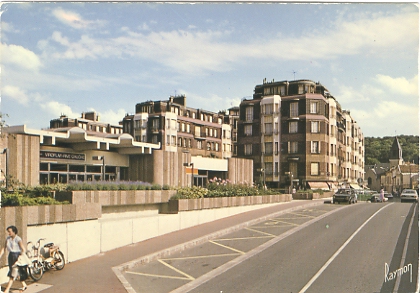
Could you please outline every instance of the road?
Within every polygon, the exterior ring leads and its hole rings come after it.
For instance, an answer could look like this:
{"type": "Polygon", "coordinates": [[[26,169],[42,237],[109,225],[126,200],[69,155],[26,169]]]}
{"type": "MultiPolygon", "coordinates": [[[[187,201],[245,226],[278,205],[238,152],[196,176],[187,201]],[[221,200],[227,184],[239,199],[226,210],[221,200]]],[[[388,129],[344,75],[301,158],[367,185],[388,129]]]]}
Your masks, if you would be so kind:
{"type": "Polygon", "coordinates": [[[291,212],[218,238],[188,250],[125,271],[124,275],[134,292],[162,293],[167,292],[220,292],[224,293],[235,292],[365,292],[415,292],[418,274],[418,230],[418,204],[400,203],[397,198],[394,202],[382,203],[359,203],[352,205],[337,205],[327,204],[291,212]]]}

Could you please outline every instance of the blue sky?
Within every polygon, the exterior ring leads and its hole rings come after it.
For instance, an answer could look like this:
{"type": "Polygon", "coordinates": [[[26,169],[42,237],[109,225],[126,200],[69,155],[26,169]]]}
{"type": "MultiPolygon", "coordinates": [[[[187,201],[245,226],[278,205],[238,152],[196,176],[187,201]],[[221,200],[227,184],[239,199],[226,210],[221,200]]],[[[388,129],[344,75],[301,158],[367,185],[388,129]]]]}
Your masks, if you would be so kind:
{"type": "Polygon", "coordinates": [[[135,3],[75,3],[67,2],[39,3],[7,3],[2,5],[1,26],[1,112],[8,115],[6,122],[10,125],[26,124],[30,128],[47,128],[51,119],[58,118],[62,113],[72,117],[80,117],[81,112],[96,110],[104,122],[117,123],[128,113],[134,113],[136,103],[148,100],[166,100],[171,94],[186,94],[188,106],[217,112],[239,104],[242,98],[252,96],[255,85],[261,84],[264,78],[277,80],[308,79],[321,82],[360,125],[365,136],[419,135],[418,55],[419,35],[418,7],[413,4],[280,4],[235,4],[209,3],[203,4],[135,3]]]}

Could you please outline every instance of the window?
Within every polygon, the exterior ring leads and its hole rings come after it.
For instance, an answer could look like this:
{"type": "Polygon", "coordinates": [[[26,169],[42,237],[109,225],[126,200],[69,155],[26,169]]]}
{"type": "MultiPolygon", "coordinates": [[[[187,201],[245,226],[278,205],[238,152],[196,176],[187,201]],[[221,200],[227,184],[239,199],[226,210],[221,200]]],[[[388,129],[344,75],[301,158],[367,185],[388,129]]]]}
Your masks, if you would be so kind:
{"type": "Polygon", "coordinates": [[[152,123],[153,129],[159,129],[159,119],[154,119],[152,123]]]}
{"type": "Polygon", "coordinates": [[[171,145],[175,146],[176,144],[176,136],[171,136],[171,145]]]}
{"type": "Polygon", "coordinates": [[[290,142],[288,142],[288,153],[298,153],[298,142],[294,141],[290,142]]]}
{"type": "Polygon", "coordinates": [[[298,102],[294,102],[290,104],[290,117],[298,117],[299,113],[298,112],[298,102]]]}
{"type": "Polygon", "coordinates": [[[312,176],[316,176],[319,175],[319,163],[311,163],[311,174],[312,176]]]}
{"type": "Polygon", "coordinates": [[[311,141],[311,153],[320,153],[320,142],[318,141],[311,141]]]}
{"type": "Polygon", "coordinates": [[[298,85],[298,94],[303,94],[304,90],[304,89],[303,85],[298,85]]]}
{"type": "Polygon", "coordinates": [[[270,175],[274,174],[273,173],[273,163],[271,162],[266,162],[264,165],[265,174],[270,175]]]}
{"type": "Polygon", "coordinates": [[[319,121],[312,121],[311,124],[311,133],[319,133],[319,121]]]}
{"type": "Polygon", "coordinates": [[[219,151],[219,143],[215,143],[215,151],[219,151]]]}
{"type": "Polygon", "coordinates": [[[244,151],[245,155],[252,155],[252,144],[245,144],[244,147],[244,151]]]}
{"type": "Polygon", "coordinates": [[[268,114],[272,114],[273,112],[273,104],[266,104],[265,107],[265,112],[263,113],[268,114]]]}
{"type": "Polygon", "coordinates": [[[187,133],[190,133],[190,124],[187,124],[186,127],[187,127],[186,130],[187,128],[187,133]]]}
{"type": "Polygon", "coordinates": [[[195,126],[195,136],[197,137],[201,137],[201,131],[200,126],[195,126]]]}
{"type": "Polygon", "coordinates": [[[278,144],[280,143],[276,142],[275,143],[275,154],[278,155],[278,150],[279,152],[278,144]]]}
{"type": "Polygon", "coordinates": [[[166,140],[166,144],[169,145],[170,143],[170,135],[167,135],[166,140]]]}
{"type": "Polygon", "coordinates": [[[211,146],[210,142],[207,142],[207,151],[210,151],[211,150],[211,146]]]}
{"type": "Polygon", "coordinates": [[[217,138],[218,137],[217,133],[217,129],[214,129],[214,137],[217,138]]]}
{"type": "Polygon", "coordinates": [[[284,96],[285,94],[285,86],[281,86],[280,89],[280,95],[284,96]]]}
{"type": "Polygon", "coordinates": [[[178,140],[178,146],[181,147],[182,147],[182,138],[179,137],[178,140]]]}
{"type": "Polygon", "coordinates": [[[318,102],[311,102],[310,105],[310,113],[313,114],[319,113],[318,112],[318,102]]]}
{"type": "Polygon", "coordinates": [[[275,176],[278,176],[279,170],[279,163],[277,162],[275,162],[275,166],[274,173],[275,176]]]}
{"type": "Polygon", "coordinates": [[[273,133],[273,124],[271,123],[265,123],[265,134],[270,135],[273,133]]]}
{"type": "Polygon", "coordinates": [[[293,122],[289,122],[289,133],[297,133],[298,131],[298,122],[296,121],[291,121],[293,122]]]}
{"type": "Polygon", "coordinates": [[[202,141],[197,141],[197,147],[198,149],[202,149],[202,141]]]}
{"type": "Polygon", "coordinates": [[[153,135],[152,139],[152,143],[155,144],[159,143],[158,142],[158,135],[153,135]]]}
{"type": "Polygon", "coordinates": [[[253,119],[253,107],[247,107],[246,110],[246,121],[252,121],[253,119]]]}
{"type": "Polygon", "coordinates": [[[252,136],[252,125],[245,125],[244,131],[246,136],[252,136]]]}
{"type": "Polygon", "coordinates": [[[266,142],[265,145],[265,154],[269,155],[273,154],[273,143],[271,142],[266,142]]]}

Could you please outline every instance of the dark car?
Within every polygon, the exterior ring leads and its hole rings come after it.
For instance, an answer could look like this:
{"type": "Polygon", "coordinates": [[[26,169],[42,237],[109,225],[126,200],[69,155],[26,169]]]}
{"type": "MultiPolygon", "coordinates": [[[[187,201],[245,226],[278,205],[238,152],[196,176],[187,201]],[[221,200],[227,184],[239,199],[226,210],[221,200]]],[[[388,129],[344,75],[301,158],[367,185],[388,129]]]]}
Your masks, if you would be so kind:
{"type": "Polygon", "coordinates": [[[339,189],[333,196],[333,201],[334,205],[336,203],[345,202],[351,204],[351,203],[355,203],[357,202],[357,198],[355,192],[351,189],[339,189]]]}

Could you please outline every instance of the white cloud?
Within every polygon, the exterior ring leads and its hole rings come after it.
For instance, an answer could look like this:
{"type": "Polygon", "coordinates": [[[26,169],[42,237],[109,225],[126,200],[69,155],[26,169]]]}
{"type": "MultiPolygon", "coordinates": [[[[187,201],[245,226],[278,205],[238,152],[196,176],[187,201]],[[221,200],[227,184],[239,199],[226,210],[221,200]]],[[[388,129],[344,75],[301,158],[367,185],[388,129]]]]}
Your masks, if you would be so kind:
{"type": "MultiPolygon", "coordinates": [[[[276,61],[287,60],[311,60],[316,61],[336,58],[343,55],[367,54],[384,50],[395,56],[395,50],[401,50],[417,43],[416,33],[405,28],[418,26],[418,18],[416,13],[408,13],[391,16],[379,16],[372,20],[368,14],[361,19],[354,21],[336,21],[335,26],[329,30],[318,31],[295,37],[287,37],[253,40],[247,43],[235,43],[232,39],[230,31],[187,31],[181,30],[144,33],[137,33],[124,29],[124,35],[116,38],[102,39],[97,39],[84,34],[77,42],[71,42],[55,32],[50,39],[64,46],[64,50],[54,50],[54,58],[74,59],[119,57],[126,56],[152,60],[178,72],[193,74],[209,71],[223,72],[232,69],[234,64],[238,64],[250,59],[259,60],[263,59],[276,61]]],[[[72,13],[60,9],[55,12],[68,22],[80,26],[85,23],[78,14],[72,13]]],[[[140,28],[148,29],[148,25],[144,23],[140,28]]],[[[54,42],[49,45],[54,46],[54,42]]]]}
{"type": "Polygon", "coordinates": [[[186,91],[181,89],[178,92],[185,95],[187,99],[187,104],[194,108],[198,108],[205,109],[209,111],[217,112],[219,111],[226,110],[234,106],[239,106],[240,102],[241,102],[241,98],[237,97],[223,97],[213,94],[208,95],[210,96],[205,97],[198,94],[192,93],[186,91]]]}
{"type": "Polygon", "coordinates": [[[80,116],[80,114],[73,112],[73,110],[67,105],[61,103],[57,101],[47,101],[49,102],[44,102],[40,104],[41,108],[52,115],[57,118],[63,114],[69,117],[75,118],[80,116]]]}
{"type": "Polygon", "coordinates": [[[1,29],[3,32],[10,33],[19,33],[19,30],[14,28],[15,27],[11,24],[6,22],[2,22],[1,25],[1,29]]]}
{"type": "Polygon", "coordinates": [[[100,121],[116,125],[124,118],[127,112],[123,108],[122,110],[121,108],[116,111],[109,109],[111,110],[101,111],[96,111],[95,109],[91,109],[89,110],[93,111],[97,112],[100,118],[100,121]]]}
{"type": "Polygon", "coordinates": [[[42,64],[38,56],[33,52],[21,46],[12,44],[10,45],[2,43],[0,48],[1,56],[2,63],[13,65],[16,65],[21,68],[29,70],[39,70],[42,64]]]}
{"type": "Polygon", "coordinates": [[[99,20],[84,20],[80,15],[80,14],[60,8],[57,8],[52,11],[53,16],[55,17],[61,22],[76,29],[84,29],[88,28],[91,29],[103,26],[105,23],[105,21],[99,20]]]}
{"type": "Polygon", "coordinates": [[[409,80],[403,77],[393,78],[389,76],[388,76],[380,74],[376,75],[376,81],[386,87],[390,90],[395,93],[401,94],[412,95],[418,95],[418,75],[417,75],[413,78],[409,80]]]}
{"type": "Polygon", "coordinates": [[[3,87],[2,92],[2,96],[16,101],[20,104],[27,106],[29,102],[29,98],[26,92],[18,87],[14,86],[9,86],[7,85],[3,87]]]}

